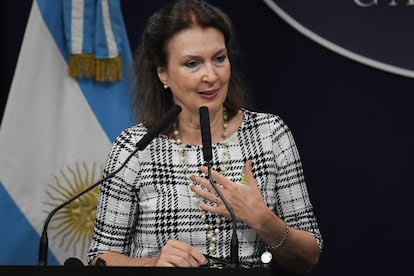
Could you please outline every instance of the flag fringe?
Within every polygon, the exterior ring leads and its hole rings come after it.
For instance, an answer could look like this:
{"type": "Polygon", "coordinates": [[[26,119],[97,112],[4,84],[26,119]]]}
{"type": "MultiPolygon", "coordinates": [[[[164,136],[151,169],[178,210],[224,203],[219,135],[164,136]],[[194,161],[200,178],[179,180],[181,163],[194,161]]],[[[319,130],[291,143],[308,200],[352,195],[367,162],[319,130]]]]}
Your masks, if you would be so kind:
{"type": "Polygon", "coordinates": [[[68,71],[70,76],[74,78],[90,78],[95,77],[96,66],[95,63],[95,58],[94,54],[71,54],[70,57],[69,62],[69,66],[68,71]]]}
{"type": "Polygon", "coordinates": [[[121,57],[113,57],[115,58],[101,59],[96,59],[96,75],[95,77],[97,81],[106,82],[106,81],[111,82],[118,81],[122,79],[121,57]]]}
{"type": "Polygon", "coordinates": [[[105,59],[96,59],[94,54],[71,54],[69,61],[69,65],[68,72],[70,77],[83,79],[88,78],[94,78],[98,81],[103,82],[111,82],[120,81],[122,77],[122,68],[121,57],[117,57],[105,59]]]}

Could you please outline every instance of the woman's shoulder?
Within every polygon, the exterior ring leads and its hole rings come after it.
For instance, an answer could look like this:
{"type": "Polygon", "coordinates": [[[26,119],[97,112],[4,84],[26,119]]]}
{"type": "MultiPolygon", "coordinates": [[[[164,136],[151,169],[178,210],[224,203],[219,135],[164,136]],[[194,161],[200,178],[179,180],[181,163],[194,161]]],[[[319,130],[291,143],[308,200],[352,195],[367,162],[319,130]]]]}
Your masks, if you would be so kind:
{"type": "Polygon", "coordinates": [[[291,139],[291,130],[285,122],[279,115],[269,112],[261,112],[246,110],[243,124],[242,131],[248,134],[251,132],[256,133],[260,133],[266,137],[269,135],[275,139],[291,139]]]}
{"type": "Polygon", "coordinates": [[[117,135],[116,141],[125,141],[125,139],[127,139],[136,142],[148,132],[148,128],[145,127],[142,123],[138,123],[138,124],[133,125],[122,130],[118,136],[117,135]]]}
{"type": "Polygon", "coordinates": [[[244,120],[246,123],[253,124],[265,125],[269,125],[277,127],[286,126],[286,124],[282,118],[278,115],[270,112],[264,112],[245,109],[244,111],[245,117],[244,115],[244,120]]]}

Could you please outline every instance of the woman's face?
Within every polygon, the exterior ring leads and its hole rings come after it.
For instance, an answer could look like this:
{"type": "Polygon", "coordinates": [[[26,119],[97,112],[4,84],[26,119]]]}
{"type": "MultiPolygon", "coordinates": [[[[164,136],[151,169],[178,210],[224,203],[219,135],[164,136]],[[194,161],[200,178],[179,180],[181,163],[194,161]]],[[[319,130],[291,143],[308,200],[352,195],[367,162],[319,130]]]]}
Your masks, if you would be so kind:
{"type": "Polygon", "coordinates": [[[199,27],[194,27],[182,31],[173,36],[169,42],[167,49],[168,54],[167,61],[167,68],[157,68],[158,76],[162,83],[168,85],[173,95],[174,102],[182,107],[184,112],[198,113],[199,106],[207,106],[211,112],[217,111],[221,110],[224,101],[227,95],[231,69],[230,62],[227,55],[224,37],[221,32],[213,28],[209,28],[203,29],[199,27]]]}

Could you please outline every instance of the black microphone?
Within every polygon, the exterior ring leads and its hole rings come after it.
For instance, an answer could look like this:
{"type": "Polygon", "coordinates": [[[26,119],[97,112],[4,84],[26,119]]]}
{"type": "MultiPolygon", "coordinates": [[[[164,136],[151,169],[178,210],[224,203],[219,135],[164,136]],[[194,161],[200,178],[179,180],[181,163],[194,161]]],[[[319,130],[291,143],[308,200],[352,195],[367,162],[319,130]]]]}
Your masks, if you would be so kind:
{"type": "Polygon", "coordinates": [[[210,126],[209,111],[207,107],[203,106],[199,108],[201,134],[202,142],[203,148],[202,146],[204,160],[205,162],[210,163],[212,162],[212,148],[211,135],[210,126]]]}
{"type": "Polygon", "coordinates": [[[166,128],[181,111],[183,109],[178,105],[173,105],[167,112],[156,125],[153,126],[142,139],[141,138],[138,142],[136,146],[138,150],[143,150],[162,130],[166,128]]]}
{"type": "Polygon", "coordinates": [[[69,257],[71,258],[66,259],[64,263],[64,266],[84,266],[83,262],[79,259],[74,257],[69,257]]]}
{"type": "Polygon", "coordinates": [[[211,176],[212,158],[212,148],[210,126],[209,112],[208,107],[204,106],[199,108],[200,122],[203,150],[203,156],[208,168],[208,178],[210,183],[222,201],[229,212],[231,217],[232,227],[232,233],[230,253],[230,268],[236,268],[239,266],[239,262],[238,251],[239,247],[236,229],[236,219],[232,208],[224,197],[214,181],[211,176]]]}
{"type": "Polygon", "coordinates": [[[48,257],[48,241],[47,230],[50,220],[54,216],[56,212],[91,190],[103,182],[117,174],[138,151],[142,150],[164,129],[170,124],[181,111],[181,107],[175,104],[161,119],[158,123],[153,126],[136,144],[136,148],[126,159],[119,168],[110,173],[105,177],[90,186],[81,192],[64,202],[54,208],[49,214],[44,222],[42,234],[40,240],[38,262],[39,260],[39,265],[47,265],[48,257]]]}

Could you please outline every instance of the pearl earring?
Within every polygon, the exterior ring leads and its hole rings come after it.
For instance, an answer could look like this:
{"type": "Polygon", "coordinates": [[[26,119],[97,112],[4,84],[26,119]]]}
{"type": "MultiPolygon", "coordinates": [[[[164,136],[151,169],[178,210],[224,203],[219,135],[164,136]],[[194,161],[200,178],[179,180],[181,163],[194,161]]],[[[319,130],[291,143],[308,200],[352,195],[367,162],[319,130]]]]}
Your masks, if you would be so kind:
{"type": "Polygon", "coordinates": [[[166,85],[165,83],[163,86],[164,89],[167,89],[168,87],[167,83],[166,85]]]}

